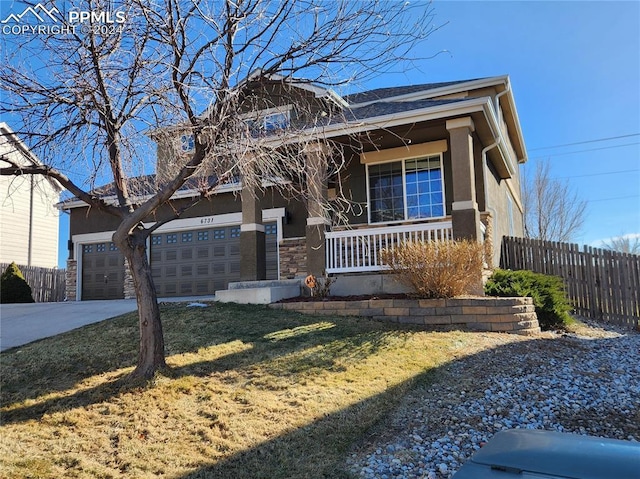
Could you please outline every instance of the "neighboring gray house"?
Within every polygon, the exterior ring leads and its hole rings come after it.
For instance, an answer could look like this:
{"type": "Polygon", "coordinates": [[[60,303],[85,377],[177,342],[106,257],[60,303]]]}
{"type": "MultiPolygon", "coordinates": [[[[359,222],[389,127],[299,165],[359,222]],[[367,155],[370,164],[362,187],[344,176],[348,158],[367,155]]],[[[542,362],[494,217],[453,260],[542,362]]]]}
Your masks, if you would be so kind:
{"type": "MultiPolygon", "coordinates": [[[[242,87],[245,95],[259,96],[264,107],[260,112],[241,112],[259,119],[255,126],[268,136],[271,125],[283,130],[298,119],[297,100],[321,111],[332,111],[331,120],[316,132],[315,148],[306,149],[308,165],[323,165],[323,140],[341,144],[348,163],[340,178],[320,179],[306,171],[307,186],[318,195],[316,202],[286,199],[269,188],[257,203],[243,204],[238,185],[225,185],[214,197],[188,210],[183,217],[163,225],[150,239],[150,260],[159,296],[211,295],[233,281],[303,277],[309,274],[354,275],[375,274],[384,269],[377,252],[381,247],[411,238],[470,238],[486,242],[497,266],[501,238],[505,235],[523,236],[523,211],[520,190],[520,165],[528,159],[508,76],[378,89],[342,97],[323,87],[275,76],[249,77],[242,87]],[[360,209],[361,213],[348,212],[348,227],[333,222],[316,207],[318,202],[333,199],[338,182],[360,209]],[[264,240],[265,249],[255,247],[264,240]],[[358,135],[358,146],[352,141],[358,135]]],[[[68,271],[74,271],[77,288],[70,299],[122,298],[131,288],[127,284],[123,256],[110,241],[117,221],[77,200],[69,200],[62,207],[71,212],[70,233],[73,244],[68,271]]],[[[157,175],[162,178],[171,164],[186,160],[159,145],[157,175]]],[[[186,185],[174,195],[174,208],[199,192],[186,185]]],[[[157,213],[160,221],[168,208],[157,213]]],[[[158,179],[150,176],[149,185],[158,179]]]]}
{"type": "MultiPolygon", "coordinates": [[[[15,176],[0,176],[0,263],[15,262],[19,265],[35,266],[53,268],[58,266],[58,250],[59,212],[54,205],[59,201],[62,189],[57,182],[37,175],[15,176]]],[[[6,157],[22,165],[40,164],[39,160],[18,137],[5,122],[0,124],[0,159],[6,157]]]]}

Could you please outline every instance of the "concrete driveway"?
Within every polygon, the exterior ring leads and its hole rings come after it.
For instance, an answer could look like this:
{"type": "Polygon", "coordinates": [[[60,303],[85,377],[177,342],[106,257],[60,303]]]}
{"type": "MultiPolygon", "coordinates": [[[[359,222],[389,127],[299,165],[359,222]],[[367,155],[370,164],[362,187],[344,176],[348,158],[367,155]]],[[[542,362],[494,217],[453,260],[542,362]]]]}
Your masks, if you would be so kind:
{"type": "Polygon", "coordinates": [[[0,351],[26,344],[33,341],[65,332],[88,324],[97,322],[123,314],[137,309],[136,300],[113,300],[49,303],[11,304],[0,304],[0,351]]]}
{"type": "MultiPolygon", "coordinates": [[[[135,299],[125,300],[108,300],[50,303],[10,304],[0,304],[0,351],[23,345],[36,340],[56,335],[88,324],[97,322],[136,310],[137,306],[135,299]]],[[[178,298],[160,299],[161,302],[178,302],[211,301],[213,297],[199,297],[197,298],[178,298]]]]}

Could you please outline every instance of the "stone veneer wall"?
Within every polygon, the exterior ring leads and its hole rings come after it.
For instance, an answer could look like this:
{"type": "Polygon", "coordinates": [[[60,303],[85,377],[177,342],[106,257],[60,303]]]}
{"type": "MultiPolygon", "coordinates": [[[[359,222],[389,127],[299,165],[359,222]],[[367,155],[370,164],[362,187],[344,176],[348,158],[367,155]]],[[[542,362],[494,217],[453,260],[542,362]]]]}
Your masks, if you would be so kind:
{"type": "Polygon", "coordinates": [[[67,264],[65,278],[65,301],[76,301],[77,289],[77,260],[73,259],[68,259],[67,264]]]}
{"type": "Polygon", "coordinates": [[[493,235],[494,225],[493,218],[490,212],[482,212],[481,215],[481,220],[485,227],[484,243],[484,247],[485,261],[487,263],[488,269],[493,270],[494,266],[498,266],[493,264],[495,251],[494,252],[493,235]]]}
{"type": "Polygon", "coordinates": [[[526,335],[540,333],[540,328],[531,298],[502,298],[481,298],[421,299],[374,299],[354,301],[329,301],[277,303],[269,305],[274,309],[293,310],[304,313],[323,315],[343,315],[369,317],[376,320],[427,326],[456,326],[474,330],[516,333],[526,335]]]}
{"type": "Polygon", "coordinates": [[[279,245],[280,271],[280,279],[292,279],[298,277],[302,277],[306,276],[306,238],[294,238],[292,239],[283,239],[279,245]]]}
{"type": "Polygon", "coordinates": [[[134,284],[132,275],[126,258],[124,260],[124,282],[123,289],[124,299],[136,299],[135,285],[134,284]]]}

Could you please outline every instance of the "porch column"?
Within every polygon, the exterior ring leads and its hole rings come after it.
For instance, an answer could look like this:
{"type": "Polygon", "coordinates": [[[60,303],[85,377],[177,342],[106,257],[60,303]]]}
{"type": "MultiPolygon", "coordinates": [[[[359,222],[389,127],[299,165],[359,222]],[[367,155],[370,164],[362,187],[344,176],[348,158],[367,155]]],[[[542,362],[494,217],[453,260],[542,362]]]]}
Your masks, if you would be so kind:
{"type": "Polygon", "coordinates": [[[448,121],[446,126],[450,136],[450,146],[452,167],[453,189],[452,219],[453,239],[468,239],[481,241],[482,237],[479,212],[476,200],[475,175],[473,151],[473,138],[474,124],[471,117],[465,117],[448,121]]]}
{"type": "Polygon", "coordinates": [[[327,191],[327,158],[329,150],[325,144],[317,142],[307,145],[304,151],[306,158],[306,174],[308,199],[307,204],[308,216],[307,220],[306,233],[307,273],[317,276],[322,276],[326,268],[325,261],[325,235],[326,227],[329,223],[326,215],[327,191]]]}
{"type": "Polygon", "coordinates": [[[252,184],[254,180],[250,181],[243,181],[243,187],[241,193],[242,215],[242,221],[240,235],[240,281],[253,281],[266,279],[266,259],[265,228],[262,219],[262,211],[260,199],[260,190],[252,184]]]}

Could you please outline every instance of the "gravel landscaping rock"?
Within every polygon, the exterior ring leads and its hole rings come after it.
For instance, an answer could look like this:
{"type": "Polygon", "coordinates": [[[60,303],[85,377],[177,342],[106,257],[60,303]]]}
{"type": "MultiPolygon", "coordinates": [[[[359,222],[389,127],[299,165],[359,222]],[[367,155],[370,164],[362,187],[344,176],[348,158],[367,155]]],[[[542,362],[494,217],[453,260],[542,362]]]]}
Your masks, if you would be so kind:
{"type": "Polygon", "coordinates": [[[407,397],[392,419],[377,431],[349,457],[349,469],[359,477],[382,479],[414,478],[449,479],[466,460],[498,431],[515,428],[542,429],[636,441],[640,440],[640,334],[615,327],[605,327],[589,322],[586,327],[578,328],[576,333],[563,334],[545,333],[532,339],[516,338],[512,335],[480,333],[486,335],[487,349],[449,364],[438,372],[435,382],[415,391],[407,397]]]}

